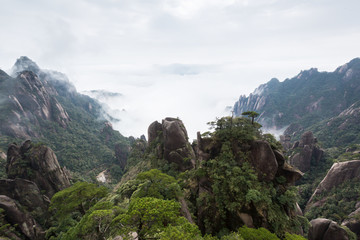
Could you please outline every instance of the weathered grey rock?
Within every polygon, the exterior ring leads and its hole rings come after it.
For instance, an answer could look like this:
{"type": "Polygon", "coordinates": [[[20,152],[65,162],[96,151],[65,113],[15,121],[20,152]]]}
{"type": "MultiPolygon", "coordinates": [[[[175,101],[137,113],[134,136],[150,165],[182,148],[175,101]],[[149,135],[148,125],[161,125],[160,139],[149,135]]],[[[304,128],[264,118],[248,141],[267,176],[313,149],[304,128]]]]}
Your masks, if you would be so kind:
{"type": "Polygon", "coordinates": [[[283,153],[278,150],[273,150],[277,162],[279,167],[283,166],[286,161],[284,156],[283,153]]]}
{"type": "Polygon", "coordinates": [[[5,195],[19,202],[21,205],[26,207],[29,212],[40,209],[44,213],[47,211],[50,201],[48,197],[44,196],[40,191],[37,185],[33,182],[28,180],[16,178],[17,179],[4,179],[0,180],[0,195],[5,195]]]}
{"type": "Polygon", "coordinates": [[[170,163],[175,163],[178,167],[179,170],[184,171],[193,168],[195,165],[195,154],[188,140],[187,132],[181,120],[174,118],[165,118],[161,124],[156,121],[149,126],[148,131],[149,146],[154,147],[152,143],[158,138],[159,142],[155,147],[155,151],[156,151],[159,158],[163,158],[170,163]]]}
{"type": "Polygon", "coordinates": [[[311,226],[309,230],[308,237],[309,240],[347,240],[349,239],[347,234],[345,230],[342,228],[335,222],[328,219],[320,218],[315,219],[310,221],[311,226]]]}
{"type": "Polygon", "coordinates": [[[278,163],[276,159],[275,155],[269,144],[265,141],[264,141],[256,140],[258,141],[253,141],[251,144],[251,156],[250,154],[251,161],[250,161],[257,173],[260,180],[271,181],[274,179],[278,169],[278,163]]]}
{"type": "Polygon", "coordinates": [[[246,226],[250,228],[254,228],[253,220],[252,216],[246,213],[240,213],[238,214],[241,220],[246,226]]]}
{"type": "Polygon", "coordinates": [[[157,121],[156,121],[151,124],[150,125],[148,129],[148,141],[150,145],[158,136],[162,135],[162,125],[157,121]]]}
{"type": "Polygon", "coordinates": [[[327,174],[315,190],[307,204],[305,211],[308,211],[310,208],[323,205],[326,201],[326,197],[316,202],[313,201],[314,198],[322,193],[330,190],[334,187],[338,186],[347,181],[358,181],[360,178],[360,160],[353,160],[351,161],[335,163],[333,165],[330,169],[327,174]]]}
{"type": "Polygon", "coordinates": [[[288,163],[284,163],[284,165],[280,167],[279,167],[277,175],[280,176],[282,176],[286,178],[286,182],[289,184],[294,185],[296,181],[298,181],[303,175],[303,173],[289,164],[288,163]]]}
{"type": "Polygon", "coordinates": [[[34,218],[29,214],[21,209],[14,200],[4,195],[0,195],[0,208],[4,209],[6,217],[6,220],[13,225],[17,225],[23,235],[24,234],[28,239],[35,240],[39,240],[44,239],[45,233],[41,227],[42,226],[38,225],[34,218]]]}
{"type": "Polygon", "coordinates": [[[43,145],[35,146],[28,140],[20,147],[14,144],[10,145],[8,149],[6,171],[9,179],[20,178],[30,180],[34,182],[39,187],[40,191],[45,191],[45,195],[50,199],[58,191],[59,191],[71,185],[68,177],[60,166],[54,153],[50,148],[43,145]]]}
{"type": "Polygon", "coordinates": [[[309,170],[312,164],[316,164],[319,163],[323,156],[324,151],[321,149],[316,145],[317,141],[317,140],[313,135],[312,131],[308,131],[303,134],[300,141],[295,143],[292,149],[300,149],[300,152],[297,153],[290,158],[290,164],[296,167],[303,172],[305,172],[309,170]]]}
{"type": "Polygon", "coordinates": [[[347,227],[353,232],[356,234],[358,239],[360,239],[360,219],[356,216],[359,216],[360,214],[360,208],[358,207],[355,211],[350,214],[349,215],[347,219],[342,222],[342,225],[347,227]]]}

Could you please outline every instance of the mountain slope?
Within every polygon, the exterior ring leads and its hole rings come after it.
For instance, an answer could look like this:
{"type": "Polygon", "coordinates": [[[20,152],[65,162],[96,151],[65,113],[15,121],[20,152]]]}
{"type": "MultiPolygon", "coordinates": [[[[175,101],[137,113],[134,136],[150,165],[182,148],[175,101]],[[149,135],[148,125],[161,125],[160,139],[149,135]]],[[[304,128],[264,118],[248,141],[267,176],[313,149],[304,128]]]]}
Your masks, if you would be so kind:
{"type": "Polygon", "coordinates": [[[261,114],[257,120],[266,128],[271,128],[280,129],[287,126],[292,123],[300,123],[303,127],[307,127],[316,122],[338,115],[356,101],[360,101],[360,95],[358,94],[360,90],[360,59],[357,58],[331,72],[319,72],[315,68],[305,71],[303,71],[293,78],[280,82],[276,79],[272,79],[268,83],[261,85],[252,93],[247,97],[242,95],[234,106],[234,111],[237,116],[246,111],[256,111],[261,114]]]}
{"type": "Polygon", "coordinates": [[[121,178],[121,170],[120,163],[126,162],[127,153],[129,149],[129,141],[118,132],[113,130],[111,126],[106,120],[109,116],[105,114],[100,104],[95,100],[85,95],[79,94],[64,74],[49,70],[43,70],[27,57],[20,57],[12,69],[12,77],[0,70],[0,119],[2,123],[0,127],[0,142],[4,150],[11,141],[23,141],[27,139],[46,142],[57,154],[60,164],[77,173],[90,173],[82,176],[90,177],[106,169],[111,168],[113,173],[117,172],[116,178],[121,178]],[[115,147],[120,154],[115,155],[115,147]]]}
{"type": "Polygon", "coordinates": [[[306,131],[311,130],[314,134],[324,146],[329,147],[339,144],[344,145],[352,143],[358,139],[359,131],[354,109],[358,105],[352,105],[360,101],[360,58],[356,58],[340,67],[333,72],[319,72],[315,68],[305,71],[303,71],[293,78],[281,82],[276,79],[272,79],[268,83],[261,85],[252,93],[247,97],[242,95],[234,106],[234,111],[237,116],[246,111],[255,111],[260,114],[257,119],[266,129],[281,129],[286,127],[285,134],[289,135],[293,135],[297,138],[306,131]],[[335,141],[334,136],[341,139],[335,141]],[[342,125],[342,121],[347,122],[342,125]],[[349,134],[353,136],[344,136],[349,134]]]}

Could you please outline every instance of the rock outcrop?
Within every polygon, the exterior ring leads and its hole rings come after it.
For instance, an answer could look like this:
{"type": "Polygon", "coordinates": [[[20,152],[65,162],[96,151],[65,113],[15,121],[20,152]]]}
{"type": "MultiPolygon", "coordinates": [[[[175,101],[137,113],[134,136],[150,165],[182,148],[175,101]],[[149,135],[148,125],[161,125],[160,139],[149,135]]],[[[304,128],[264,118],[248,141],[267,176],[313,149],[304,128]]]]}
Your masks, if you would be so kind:
{"type": "Polygon", "coordinates": [[[339,186],[339,185],[348,181],[358,181],[360,178],[360,160],[353,160],[351,161],[334,163],[323,180],[322,180],[318,186],[315,190],[307,204],[306,208],[307,210],[312,207],[322,203],[323,199],[319,200],[318,202],[314,202],[314,198],[322,193],[330,190],[335,187],[339,186]]]}
{"type": "Polygon", "coordinates": [[[303,172],[305,172],[309,170],[312,164],[317,165],[323,157],[324,151],[317,146],[317,140],[313,135],[311,131],[309,131],[304,133],[301,137],[300,141],[294,143],[293,150],[297,151],[297,153],[290,158],[290,164],[296,167],[303,172]]]}
{"type": "Polygon", "coordinates": [[[195,155],[193,149],[188,141],[188,137],[187,132],[181,120],[174,118],[165,118],[161,124],[156,121],[149,126],[148,131],[149,146],[157,145],[155,147],[157,154],[158,158],[163,158],[170,163],[174,163],[180,171],[184,171],[193,168],[195,165],[195,155]]]}
{"type": "Polygon", "coordinates": [[[0,82],[1,91],[0,95],[4,97],[2,105],[6,107],[7,112],[0,127],[0,131],[6,135],[18,138],[40,137],[40,133],[34,129],[34,126],[39,126],[41,121],[53,121],[65,128],[69,124],[70,119],[68,114],[56,98],[57,92],[53,87],[44,80],[39,79],[38,75],[31,71],[23,71],[18,74],[16,78],[12,78],[9,76],[3,76],[0,82]]]}
{"type": "Polygon", "coordinates": [[[70,186],[69,178],[68,177],[60,166],[54,153],[50,148],[43,145],[34,146],[29,139],[23,143],[24,144],[20,147],[14,144],[11,144],[8,149],[6,171],[9,179],[21,178],[33,181],[38,186],[40,190],[45,192],[45,195],[50,198],[58,191],[70,186]]]}
{"type": "Polygon", "coordinates": [[[4,209],[6,220],[11,224],[19,229],[27,239],[35,240],[39,240],[44,239],[45,233],[42,228],[30,214],[21,209],[23,208],[17,204],[16,201],[4,195],[0,195],[0,208],[4,209]]]}
{"type": "Polygon", "coordinates": [[[354,212],[350,213],[348,217],[342,223],[342,225],[347,227],[353,232],[356,234],[358,239],[360,239],[360,218],[359,220],[360,212],[360,202],[358,202],[358,203],[356,206],[357,209],[354,212]]]}
{"type": "Polygon", "coordinates": [[[347,240],[349,239],[348,235],[344,229],[335,222],[328,219],[320,218],[318,218],[311,221],[310,222],[311,226],[309,230],[308,237],[309,240],[347,240]]]}
{"type": "Polygon", "coordinates": [[[54,153],[51,149],[43,145],[33,145],[29,139],[20,146],[13,144],[8,147],[6,171],[8,178],[0,180],[0,208],[4,208],[5,219],[21,233],[26,239],[37,240],[41,240],[45,238],[45,234],[42,226],[46,225],[47,220],[49,217],[48,209],[51,197],[58,191],[70,186],[69,178],[65,172],[60,166],[54,153]]]}
{"type": "Polygon", "coordinates": [[[251,156],[251,161],[250,161],[256,171],[258,175],[259,180],[271,181],[275,178],[278,168],[278,163],[274,153],[270,146],[270,144],[265,141],[253,141],[251,144],[250,152],[251,150],[250,158],[251,156]]]}

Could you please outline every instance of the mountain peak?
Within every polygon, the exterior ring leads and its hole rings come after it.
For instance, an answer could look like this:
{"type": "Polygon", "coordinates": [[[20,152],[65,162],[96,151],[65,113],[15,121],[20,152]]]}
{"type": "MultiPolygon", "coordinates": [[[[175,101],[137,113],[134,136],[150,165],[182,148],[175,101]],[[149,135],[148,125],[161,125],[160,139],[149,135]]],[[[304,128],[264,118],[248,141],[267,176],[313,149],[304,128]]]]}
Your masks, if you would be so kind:
{"type": "Polygon", "coordinates": [[[31,71],[37,74],[40,72],[40,68],[39,67],[36,63],[26,56],[21,56],[21,57],[17,59],[14,65],[11,70],[11,74],[14,78],[19,72],[21,72],[25,70],[31,71]]]}

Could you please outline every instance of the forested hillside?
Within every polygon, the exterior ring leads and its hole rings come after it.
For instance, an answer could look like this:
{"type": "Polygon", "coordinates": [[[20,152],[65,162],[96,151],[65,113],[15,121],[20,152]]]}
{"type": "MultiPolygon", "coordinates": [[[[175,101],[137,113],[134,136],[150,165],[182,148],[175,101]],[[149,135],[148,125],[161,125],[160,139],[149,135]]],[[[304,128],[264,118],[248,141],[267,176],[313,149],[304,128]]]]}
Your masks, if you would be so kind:
{"type": "Polygon", "coordinates": [[[12,142],[21,142],[28,139],[45,143],[53,149],[58,157],[60,164],[65,167],[78,177],[89,179],[106,169],[115,180],[120,180],[129,150],[129,140],[121,135],[118,131],[113,130],[111,124],[106,120],[112,117],[107,115],[97,101],[85,95],[79,94],[64,74],[54,71],[40,69],[35,62],[26,57],[21,57],[16,62],[12,70],[12,77],[1,70],[0,75],[0,117],[1,121],[0,132],[0,145],[5,153],[7,145],[12,142]]]}

